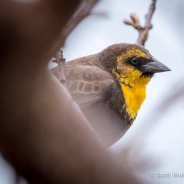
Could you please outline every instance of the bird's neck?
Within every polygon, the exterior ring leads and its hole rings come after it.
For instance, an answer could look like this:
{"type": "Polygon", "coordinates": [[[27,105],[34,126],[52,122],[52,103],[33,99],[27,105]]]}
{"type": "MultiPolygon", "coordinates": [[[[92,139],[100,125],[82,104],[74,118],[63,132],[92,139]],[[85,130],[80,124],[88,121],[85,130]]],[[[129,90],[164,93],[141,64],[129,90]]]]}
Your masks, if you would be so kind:
{"type": "Polygon", "coordinates": [[[125,101],[125,105],[126,111],[129,116],[130,120],[134,120],[136,118],[138,111],[140,108],[142,104],[146,97],[146,86],[141,86],[135,85],[132,87],[126,85],[122,83],[120,84],[124,97],[125,101]]]}
{"type": "Polygon", "coordinates": [[[150,77],[143,76],[136,80],[131,77],[123,77],[117,74],[116,73],[116,77],[121,87],[122,92],[125,100],[125,106],[121,108],[125,108],[125,110],[129,117],[130,122],[134,122],[133,121],[136,117],[139,110],[142,104],[146,97],[146,86],[149,81],[150,81],[150,77]]]}

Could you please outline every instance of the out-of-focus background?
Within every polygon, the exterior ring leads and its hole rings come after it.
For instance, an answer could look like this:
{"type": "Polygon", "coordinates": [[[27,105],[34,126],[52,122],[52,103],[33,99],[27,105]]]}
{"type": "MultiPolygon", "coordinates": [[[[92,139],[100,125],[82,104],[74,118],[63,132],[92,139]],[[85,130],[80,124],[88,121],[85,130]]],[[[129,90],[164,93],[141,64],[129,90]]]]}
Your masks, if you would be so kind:
{"type": "MultiPolygon", "coordinates": [[[[184,96],[175,100],[171,100],[164,107],[162,104],[170,95],[180,90],[179,88],[184,88],[184,50],[184,39],[183,35],[184,31],[184,0],[176,0],[174,1],[157,1],[157,8],[152,20],[153,28],[150,32],[148,40],[145,46],[155,58],[168,66],[172,71],[155,75],[147,88],[147,97],[139,112],[136,120],[131,128],[126,134],[123,139],[119,141],[116,145],[111,148],[115,151],[121,152],[122,145],[131,145],[132,149],[131,153],[128,158],[138,167],[137,175],[146,183],[165,184],[184,184],[184,105],[184,96]],[[145,159],[149,164],[144,170],[139,165],[145,159]],[[148,124],[148,128],[144,129],[148,124]]],[[[99,52],[111,44],[124,42],[131,43],[135,43],[138,35],[137,31],[131,27],[123,24],[123,18],[129,18],[130,12],[137,12],[143,25],[145,20],[144,15],[147,13],[151,0],[131,0],[127,1],[119,0],[114,1],[110,0],[101,0],[93,10],[94,15],[92,15],[83,20],[68,38],[64,49],[64,56],[67,61],[80,57],[92,54],[99,52]],[[99,16],[98,13],[104,13],[103,16],[99,16]]],[[[10,166],[0,157],[0,184],[12,184],[15,178],[14,174],[10,166]]],[[[50,64],[51,68],[55,64],[50,64]]]]}

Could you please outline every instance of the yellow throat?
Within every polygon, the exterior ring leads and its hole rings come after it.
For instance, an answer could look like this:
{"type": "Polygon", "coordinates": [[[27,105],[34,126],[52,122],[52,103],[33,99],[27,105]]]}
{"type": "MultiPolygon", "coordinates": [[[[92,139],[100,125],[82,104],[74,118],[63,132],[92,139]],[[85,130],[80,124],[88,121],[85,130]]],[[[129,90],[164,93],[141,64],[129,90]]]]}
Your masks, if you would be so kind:
{"type": "Polygon", "coordinates": [[[138,111],[146,97],[146,86],[150,80],[151,78],[147,76],[142,76],[142,73],[138,70],[131,66],[128,66],[121,61],[125,59],[124,57],[123,55],[117,58],[117,66],[116,71],[114,68],[112,71],[115,75],[121,87],[122,92],[124,96],[125,102],[125,106],[121,108],[126,108],[126,111],[129,116],[130,120],[132,120],[136,118],[138,111]]]}
{"type": "Polygon", "coordinates": [[[122,83],[120,84],[122,91],[124,95],[126,106],[126,110],[129,115],[131,119],[135,119],[137,115],[137,113],[146,97],[146,85],[150,80],[150,78],[148,77],[143,77],[139,80],[138,80],[136,84],[131,87],[126,85],[122,83]]]}
{"type": "MultiPolygon", "coordinates": [[[[122,78],[120,74],[116,73],[117,78],[124,96],[125,101],[125,105],[126,111],[131,119],[135,119],[137,115],[137,113],[146,97],[146,86],[150,79],[149,77],[141,77],[138,79],[134,81],[135,77],[136,79],[137,73],[138,75],[142,73],[136,70],[132,73],[132,76],[124,77],[122,78]]],[[[122,108],[124,108],[123,106],[122,108]]]]}

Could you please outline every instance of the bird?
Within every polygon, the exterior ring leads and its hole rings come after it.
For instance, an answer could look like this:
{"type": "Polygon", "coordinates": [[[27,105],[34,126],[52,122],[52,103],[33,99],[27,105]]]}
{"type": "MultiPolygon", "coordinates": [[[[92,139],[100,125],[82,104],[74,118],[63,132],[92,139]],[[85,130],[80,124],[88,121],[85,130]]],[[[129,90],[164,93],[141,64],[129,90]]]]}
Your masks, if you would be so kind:
{"type": "MultiPolygon", "coordinates": [[[[131,126],[136,118],[139,110],[146,97],[146,86],[152,78],[155,73],[170,71],[168,67],[154,58],[149,52],[148,50],[141,45],[137,44],[121,43],[114,44],[106,48],[99,53],[79,58],[65,63],[65,72],[67,84],[67,88],[73,99],[77,102],[85,116],[100,138],[105,146],[110,146],[121,138],[131,126]]],[[[58,78],[58,71],[56,66],[52,71],[58,78]]]]}

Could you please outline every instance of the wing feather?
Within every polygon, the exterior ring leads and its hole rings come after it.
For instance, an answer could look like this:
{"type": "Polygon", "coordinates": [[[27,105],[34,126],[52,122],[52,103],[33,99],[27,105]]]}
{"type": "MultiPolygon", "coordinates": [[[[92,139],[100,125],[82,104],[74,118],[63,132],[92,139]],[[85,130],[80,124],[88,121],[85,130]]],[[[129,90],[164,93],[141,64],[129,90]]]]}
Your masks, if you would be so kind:
{"type": "MultiPolygon", "coordinates": [[[[85,58],[75,60],[71,62],[66,62],[66,70],[67,86],[69,91],[71,95],[81,108],[84,114],[88,120],[94,128],[105,144],[106,145],[110,145],[119,139],[126,132],[129,127],[126,123],[124,119],[117,115],[115,111],[114,111],[107,102],[106,95],[109,91],[111,96],[111,92],[115,92],[117,89],[117,85],[112,76],[108,72],[103,70],[98,67],[91,64],[86,65],[82,62],[90,62],[91,57],[89,58],[85,57],[85,58]]],[[[57,76],[57,69],[55,68],[51,71],[57,76]]],[[[92,58],[95,59],[96,55],[92,58]]]]}
{"type": "Polygon", "coordinates": [[[67,68],[66,69],[66,74],[68,85],[68,89],[70,93],[77,103],[83,108],[83,107],[87,107],[104,98],[104,94],[106,93],[110,86],[114,85],[114,81],[111,75],[107,72],[95,66],[79,66],[81,65],[73,67],[67,68]]]}

